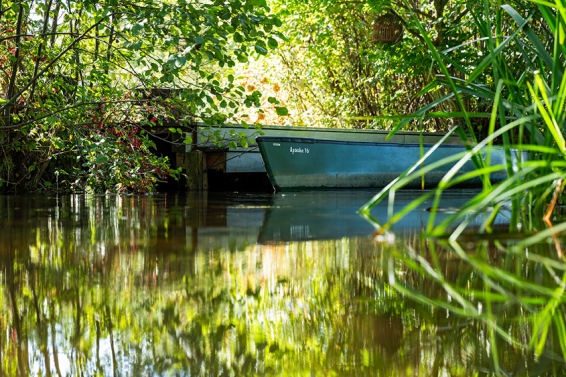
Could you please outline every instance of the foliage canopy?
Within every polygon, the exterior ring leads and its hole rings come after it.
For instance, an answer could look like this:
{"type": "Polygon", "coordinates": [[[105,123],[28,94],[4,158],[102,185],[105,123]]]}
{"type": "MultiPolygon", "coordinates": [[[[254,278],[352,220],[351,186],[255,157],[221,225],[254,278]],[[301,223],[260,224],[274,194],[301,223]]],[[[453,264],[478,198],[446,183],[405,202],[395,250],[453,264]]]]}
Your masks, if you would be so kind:
{"type": "MultiPolygon", "coordinates": [[[[490,2],[488,13],[474,1],[462,0],[442,0],[431,2],[414,2],[373,0],[353,2],[338,2],[326,0],[317,0],[306,2],[272,0],[273,8],[284,22],[282,32],[291,40],[275,53],[280,57],[274,69],[287,85],[286,90],[291,94],[287,100],[294,124],[319,125],[335,127],[380,128],[389,129],[398,123],[398,119],[410,114],[443,97],[448,92],[439,87],[435,90],[421,91],[440,74],[427,40],[431,41],[435,48],[451,59],[450,72],[462,78],[460,67],[470,72],[481,63],[488,51],[484,39],[486,31],[481,29],[478,21],[489,19],[495,25],[501,14],[497,11],[498,5],[490,2]],[[382,26],[381,16],[391,15],[403,29],[403,33],[395,42],[383,42],[375,39],[375,30],[382,26]]],[[[412,129],[424,128],[429,131],[443,131],[455,124],[464,124],[456,119],[430,119],[423,122],[412,122],[405,127],[412,129]]],[[[469,96],[464,99],[467,110],[473,112],[490,110],[490,102],[469,96]]],[[[537,7],[529,2],[510,1],[512,5],[521,12],[540,18],[537,7]]],[[[456,102],[444,101],[435,106],[436,111],[452,112],[458,108],[456,102]]],[[[480,118],[474,120],[478,134],[485,133],[487,120],[480,118]]],[[[521,62],[512,56],[511,66],[520,67],[521,62]]],[[[510,28],[500,30],[506,34],[510,28]]]]}
{"type": "Polygon", "coordinates": [[[277,47],[280,36],[275,30],[282,23],[270,14],[265,1],[207,1],[203,2],[156,0],[132,1],[76,1],[46,0],[42,1],[3,1],[0,10],[0,82],[2,89],[0,129],[0,144],[4,158],[0,166],[0,184],[11,189],[44,186],[58,174],[67,187],[97,191],[151,191],[158,180],[179,172],[170,169],[166,158],[153,155],[151,151],[157,132],[163,137],[189,143],[180,136],[180,127],[187,127],[198,121],[208,124],[221,124],[229,120],[241,106],[252,106],[259,102],[260,92],[248,93],[238,83],[234,67],[254,54],[266,54],[269,49],[277,47]]]}

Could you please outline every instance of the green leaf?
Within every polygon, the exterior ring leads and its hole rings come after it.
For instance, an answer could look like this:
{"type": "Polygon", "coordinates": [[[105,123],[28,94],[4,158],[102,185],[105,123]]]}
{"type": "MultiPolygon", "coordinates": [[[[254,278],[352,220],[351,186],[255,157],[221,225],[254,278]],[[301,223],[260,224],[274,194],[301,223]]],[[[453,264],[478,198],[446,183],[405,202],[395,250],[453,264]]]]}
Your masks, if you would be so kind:
{"type": "Polygon", "coordinates": [[[244,40],[243,36],[239,33],[235,32],[233,36],[233,40],[238,43],[240,43],[244,41],[244,40]]]}
{"type": "Polygon", "coordinates": [[[132,31],[131,31],[133,36],[138,36],[143,28],[144,28],[142,24],[141,24],[138,23],[133,26],[132,31]]]}
{"type": "Polygon", "coordinates": [[[184,56],[177,56],[175,61],[175,65],[177,68],[181,68],[182,67],[186,64],[187,60],[188,59],[184,56]]]}
{"type": "Polygon", "coordinates": [[[264,46],[257,44],[254,47],[255,51],[261,55],[265,55],[269,52],[268,51],[264,46]]]}
{"type": "Polygon", "coordinates": [[[286,116],[288,115],[288,111],[287,107],[277,107],[276,105],[275,109],[278,116],[286,116]]]}
{"type": "Polygon", "coordinates": [[[278,47],[278,42],[275,38],[271,37],[268,40],[268,46],[272,49],[274,49],[278,47]]]}
{"type": "Polygon", "coordinates": [[[135,50],[140,50],[143,43],[143,41],[139,40],[141,41],[135,42],[137,43],[132,43],[127,46],[127,49],[134,51],[135,50]]]}
{"type": "Polygon", "coordinates": [[[65,144],[59,139],[54,139],[53,142],[53,146],[57,149],[59,150],[64,148],[65,146],[65,144]]]}
{"type": "Polygon", "coordinates": [[[98,154],[96,158],[96,164],[106,163],[108,161],[107,157],[103,154],[98,154]]]}

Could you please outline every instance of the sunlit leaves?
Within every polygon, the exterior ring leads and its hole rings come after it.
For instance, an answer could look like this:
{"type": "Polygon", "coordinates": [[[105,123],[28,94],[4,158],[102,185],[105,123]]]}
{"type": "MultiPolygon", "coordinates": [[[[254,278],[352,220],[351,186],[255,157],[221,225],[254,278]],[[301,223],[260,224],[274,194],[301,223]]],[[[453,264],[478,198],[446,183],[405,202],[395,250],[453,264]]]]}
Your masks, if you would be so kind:
{"type": "MultiPolygon", "coordinates": [[[[76,141],[107,132],[118,124],[158,126],[162,119],[184,125],[200,121],[209,124],[236,120],[235,115],[241,106],[254,106],[261,102],[259,92],[248,98],[241,89],[232,69],[239,63],[247,63],[252,54],[264,55],[277,46],[275,38],[280,38],[273,26],[281,23],[270,14],[265,2],[174,2],[148,1],[142,6],[114,0],[108,2],[55,0],[51,2],[9,1],[3,5],[5,11],[0,16],[0,30],[5,41],[0,48],[0,77],[6,84],[0,105],[3,111],[14,105],[18,111],[10,111],[2,120],[2,125],[19,130],[23,136],[14,142],[14,149],[29,151],[28,158],[50,161],[52,149],[38,146],[56,134],[66,144],[57,146],[60,156],[76,154],[76,141]],[[144,94],[158,87],[172,88],[176,94],[166,99],[144,94]],[[37,127],[47,126],[41,139],[35,140],[37,127]],[[104,97],[104,107],[93,111],[89,106],[100,101],[104,97]],[[48,122],[49,114],[57,114],[58,122],[48,122]],[[160,120],[146,122],[148,118],[160,120]]],[[[6,178],[7,171],[0,170],[0,181],[6,178]]],[[[29,161],[22,168],[35,162],[29,161]]]]}
{"type": "Polygon", "coordinates": [[[125,47],[130,50],[140,50],[143,44],[143,41],[138,41],[134,43],[129,43],[125,44],[125,47]]]}
{"type": "MultiPolygon", "coordinates": [[[[280,75],[285,73],[284,88],[291,93],[301,94],[289,96],[290,107],[300,108],[294,121],[306,125],[317,124],[368,127],[390,127],[391,122],[379,120],[360,122],[355,120],[355,116],[394,115],[417,110],[419,100],[414,97],[428,79],[428,48],[409,33],[397,44],[376,44],[372,39],[373,21],[379,13],[366,3],[336,2],[320,0],[315,2],[287,1],[276,1],[274,7],[284,21],[282,25],[287,43],[281,46],[281,66],[276,66],[280,75]]],[[[407,11],[402,4],[393,2],[389,5],[406,21],[410,19],[405,16],[407,11]]],[[[278,46],[280,39],[267,40],[269,48],[278,46]]],[[[430,17],[435,17],[432,11],[430,17]]]]}

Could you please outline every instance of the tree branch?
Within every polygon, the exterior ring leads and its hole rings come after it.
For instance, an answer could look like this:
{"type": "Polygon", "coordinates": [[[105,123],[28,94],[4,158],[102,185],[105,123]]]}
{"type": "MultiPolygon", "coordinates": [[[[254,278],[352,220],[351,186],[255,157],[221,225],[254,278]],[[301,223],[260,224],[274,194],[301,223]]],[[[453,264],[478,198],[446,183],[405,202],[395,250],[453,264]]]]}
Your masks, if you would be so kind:
{"type": "Polygon", "coordinates": [[[14,104],[15,100],[21,96],[24,92],[30,88],[33,83],[37,80],[49,69],[57,62],[91,31],[102,23],[103,23],[104,19],[100,19],[102,20],[97,21],[84,32],[74,40],[62,51],[33,77],[29,81],[17,94],[10,97],[7,102],[0,107],[0,111],[4,111],[8,107],[14,104]]]}

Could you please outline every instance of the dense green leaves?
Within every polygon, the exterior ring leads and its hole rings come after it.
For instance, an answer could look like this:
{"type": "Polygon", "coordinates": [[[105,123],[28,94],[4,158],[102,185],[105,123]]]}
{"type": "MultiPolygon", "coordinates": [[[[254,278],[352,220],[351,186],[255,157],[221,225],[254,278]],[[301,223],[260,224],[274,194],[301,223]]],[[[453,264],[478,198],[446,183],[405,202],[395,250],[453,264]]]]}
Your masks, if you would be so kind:
{"type": "MultiPolygon", "coordinates": [[[[466,1],[442,1],[408,4],[402,1],[387,1],[339,2],[323,0],[309,1],[275,1],[271,2],[283,23],[282,29],[289,42],[284,44],[278,52],[279,59],[273,67],[288,94],[292,119],[296,124],[333,126],[392,128],[396,123],[393,117],[414,112],[427,103],[443,96],[442,91],[428,92],[424,97],[416,94],[439,73],[433,66],[429,47],[420,35],[419,25],[423,25],[433,44],[442,49],[448,49],[475,38],[477,33],[473,26],[472,12],[477,4],[466,1]],[[395,43],[379,42],[373,32],[384,25],[379,17],[393,15],[405,32],[395,43]]],[[[477,45],[471,45],[454,59],[461,66],[470,67],[478,63],[477,45]]],[[[422,122],[412,121],[409,127],[418,128],[425,127],[430,130],[443,130],[454,121],[435,119],[422,122]]],[[[436,110],[454,111],[453,104],[444,103],[436,110]]]]}
{"type": "MultiPolygon", "coordinates": [[[[241,107],[256,105],[261,94],[255,94],[249,102],[233,77],[236,64],[246,62],[253,53],[267,54],[270,48],[275,48],[280,37],[273,27],[280,22],[271,15],[264,2],[201,2],[145,0],[140,2],[103,1],[16,1],[3,2],[0,14],[0,29],[4,42],[0,47],[0,77],[4,102],[0,104],[0,142],[6,158],[0,165],[0,183],[14,189],[21,187],[32,189],[53,178],[53,172],[59,168],[69,173],[68,182],[80,182],[83,174],[94,179],[96,174],[80,144],[99,136],[113,143],[120,141],[135,149],[140,159],[149,158],[149,164],[162,170],[165,160],[151,155],[148,135],[156,135],[164,122],[186,127],[197,122],[212,124],[238,120],[236,115],[241,107]],[[123,135],[130,134],[135,127],[139,129],[134,140],[123,139],[123,135]],[[23,172],[31,165],[42,166],[32,175],[23,172]],[[76,160],[81,167],[73,166],[76,160]]],[[[122,174],[109,169],[107,182],[101,177],[95,185],[78,185],[76,189],[113,190],[116,182],[129,187],[122,174]]],[[[123,154],[129,148],[113,153],[97,141],[93,146],[102,146],[95,153],[106,156],[108,160],[129,159],[123,154]]],[[[143,191],[152,190],[153,184],[135,188],[143,191]]],[[[103,156],[95,159],[102,163],[103,156]]]]}

